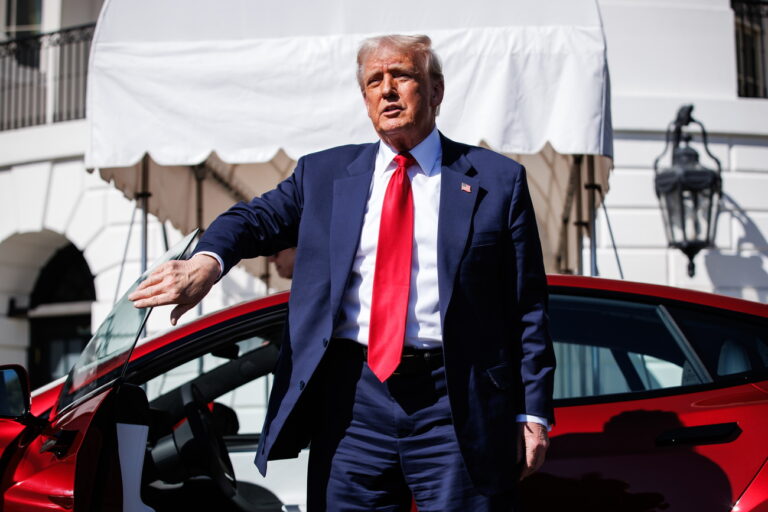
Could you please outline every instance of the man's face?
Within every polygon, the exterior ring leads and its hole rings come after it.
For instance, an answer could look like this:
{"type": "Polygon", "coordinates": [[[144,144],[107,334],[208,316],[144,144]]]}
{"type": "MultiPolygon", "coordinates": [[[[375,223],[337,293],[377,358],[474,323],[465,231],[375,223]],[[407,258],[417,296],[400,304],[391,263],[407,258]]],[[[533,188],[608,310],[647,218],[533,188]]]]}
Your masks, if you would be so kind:
{"type": "Polygon", "coordinates": [[[385,46],[376,50],[368,56],[364,63],[362,90],[368,114],[376,131],[383,140],[399,151],[406,151],[411,149],[428,135],[434,127],[436,111],[442,100],[443,94],[443,84],[432,80],[420,60],[409,52],[405,53],[385,46]]]}

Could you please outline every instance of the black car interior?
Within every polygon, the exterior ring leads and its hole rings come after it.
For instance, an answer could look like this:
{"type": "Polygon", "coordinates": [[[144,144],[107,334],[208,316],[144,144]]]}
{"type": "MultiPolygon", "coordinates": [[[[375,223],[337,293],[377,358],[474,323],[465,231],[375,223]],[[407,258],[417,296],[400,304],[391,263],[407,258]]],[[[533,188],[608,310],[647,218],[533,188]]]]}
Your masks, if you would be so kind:
{"type": "Polygon", "coordinates": [[[140,509],[146,506],[158,512],[169,511],[214,509],[218,511],[255,512],[277,512],[283,510],[281,501],[268,490],[251,483],[237,480],[229,455],[232,446],[254,450],[258,442],[258,434],[239,435],[240,422],[235,411],[216,399],[254,380],[269,374],[276,364],[283,327],[282,322],[265,325],[261,322],[257,327],[246,329],[235,339],[222,339],[220,334],[214,333],[202,343],[194,342],[195,350],[188,350],[183,339],[164,356],[169,364],[156,361],[151,365],[136,364],[99,412],[87,434],[89,446],[83,446],[96,462],[92,469],[84,471],[79,487],[97,489],[82,506],[82,510],[120,509],[126,491],[123,459],[126,453],[119,451],[121,439],[118,430],[126,425],[147,426],[145,449],[141,471],[140,509]],[[225,362],[148,401],[142,386],[154,376],[206,354],[224,358],[225,362]],[[183,359],[178,355],[186,350],[183,359]]]}

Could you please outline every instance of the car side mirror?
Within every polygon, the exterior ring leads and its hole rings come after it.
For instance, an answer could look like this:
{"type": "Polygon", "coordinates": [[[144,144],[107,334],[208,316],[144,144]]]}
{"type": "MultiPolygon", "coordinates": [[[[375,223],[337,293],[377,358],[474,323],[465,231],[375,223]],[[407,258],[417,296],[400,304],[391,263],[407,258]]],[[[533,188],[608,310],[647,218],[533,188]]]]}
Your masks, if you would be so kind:
{"type": "Polygon", "coordinates": [[[18,421],[22,421],[28,416],[30,408],[30,389],[27,371],[21,365],[2,365],[0,368],[0,418],[13,419],[18,421]]]}

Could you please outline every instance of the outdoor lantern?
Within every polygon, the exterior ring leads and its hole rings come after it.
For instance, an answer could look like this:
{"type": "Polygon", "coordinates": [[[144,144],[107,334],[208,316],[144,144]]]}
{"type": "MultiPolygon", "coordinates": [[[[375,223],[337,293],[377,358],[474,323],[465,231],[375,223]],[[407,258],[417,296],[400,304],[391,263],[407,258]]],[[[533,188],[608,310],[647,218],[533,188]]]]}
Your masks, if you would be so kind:
{"type": "Polygon", "coordinates": [[[707,143],[707,134],[703,125],[691,116],[693,105],[684,105],[679,109],[676,120],[667,128],[665,149],[654,161],[656,195],[659,199],[669,246],[680,249],[689,259],[688,275],[692,277],[695,273],[694,257],[702,249],[713,246],[714,242],[721,194],[721,163],[709,150],[707,143]],[[700,127],[704,150],[717,165],[717,172],[700,165],[698,152],[689,145],[692,138],[691,132],[682,130],[692,122],[700,127]],[[672,166],[659,169],[659,161],[665,154],[670,144],[670,138],[672,143],[672,166]]]}

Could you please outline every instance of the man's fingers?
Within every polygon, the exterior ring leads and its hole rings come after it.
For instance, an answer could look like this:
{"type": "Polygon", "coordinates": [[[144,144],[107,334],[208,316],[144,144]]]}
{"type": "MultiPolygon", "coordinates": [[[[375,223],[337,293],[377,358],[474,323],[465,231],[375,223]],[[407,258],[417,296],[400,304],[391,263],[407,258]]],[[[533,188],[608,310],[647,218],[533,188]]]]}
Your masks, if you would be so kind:
{"type": "Polygon", "coordinates": [[[544,450],[543,446],[536,446],[531,452],[527,454],[527,465],[531,472],[535,472],[540,468],[543,463],[545,450],[544,450]]]}
{"type": "Polygon", "coordinates": [[[535,448],[526,450],[525,456],[525,463],[522,467],[520,477],[520,481],[534,473],[543,465],[545,451],[543,447],[537,447],[535,448]]]}
{"type": "Polygon", "coordinates": [[[520,474],[520,481],[534,473],[543,465],[546,453],[549,443],[547,432],[545,427],[539,424],[530,422],[522,425],[522,434],[520,437],[525,445],[523,449],[525,462],[522,466],[520,474]]]}
{"type": "Polygon", "coordinates": [[[170,321],[173,326],[175,326],[180,317],[194,306],[194,304],[180,304],[175,307],[172,311],[170,315],[170,321]]]}
{"type": "Polygon", "coordinates": [[[536,469],[535,464],[535,449],[532,449],[532,447],[526,445],[524,456],[524,462],[523,467],[521,473],[521,480],[534,473],[536,469]]]}
{"type": "Polygon", "coordinates": [[[172,293],[160,293],[156,294],[150,294],[143,298],[134,300],[134,307],[139,308],[153,307],[179,303],[178,302],[178,294],[172,293]]]}
{"type": "Polygon", "coordinates": [[[217,278],[219,273],[218,263],[210,257],[182,261],[168,262],[162,265],[145,280],[129,297],[137,308],[142,308],[166,305],[177,305],[171,315],[171,321],[174,326],[181,316],[199,302],[207,293],[217,278]]]}
{"type": "Polygon", "coordinates": [[[150,274],[145,280],[141,282],[137,288],[137,290],[141,290],[146,288],[157,284],[163,281],[170,270],[174,270],[176,261],[168,262],[161,265],[150,274]]]}
{"type": "Polygon", "coordinates": [[[156,294],[158,289],[162,288],[162,284],[165,278],[165,274],[152,273],[147,279],[140,283],[134,291],[128,296],[129,300],[133,301],[151,296],[154,292],[156,294]]]}
{"type": "MultiPolygon", "coordinates": [[[[133,292],[129,295],[129,299],[135,302],[152,297],[158,294],[161,288],[156,285],[153,286],[139,287],[133,292]]],[[[137,304],[135,305],[138,307],[144,307],[137,304]]]]}
{"type": "Polygon", "coordinates": [[[169,262],[160,267],[144,281],[137,288],[134,292],[129,295],[129,300],[134,301],[134,306],[138,308],[172,304],[177,304],[184,299],[185,295],[182,283],[185,280],[179,276],[175,265],[170,264],[179,262],[169,262]]]}
{"type": "MultiPolygon", "coordinates": [[[[170,300],[175,303],[177,302],[180,297],[180,293],[177,286],[174,286],[173,283],[167,283],[161,280],[159,283],[142,289],[136,289],[129,297],[129,299],[135,302],[142,299],[155,298],[159,298],[163,300],[170,300]]],[[[158,305],[162,303],[153,303],[149,305],[158,305]]]]}
{"type": "Polygon", "coordinates": [[[522,480],[530,474],[530,469],[528,465],[528,457],[525,434],[525,425],[521,423],[518,423],[518,458],[517,462],[520,467],[520,480],[522,480]]]}
{"type": "Polygon", "coordinates": [[[145,280],[141,282],[138,288],[142,288],[157,284],[163,280],[165,273],[162,266],[151,273],[145,280]]]}

